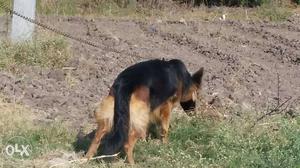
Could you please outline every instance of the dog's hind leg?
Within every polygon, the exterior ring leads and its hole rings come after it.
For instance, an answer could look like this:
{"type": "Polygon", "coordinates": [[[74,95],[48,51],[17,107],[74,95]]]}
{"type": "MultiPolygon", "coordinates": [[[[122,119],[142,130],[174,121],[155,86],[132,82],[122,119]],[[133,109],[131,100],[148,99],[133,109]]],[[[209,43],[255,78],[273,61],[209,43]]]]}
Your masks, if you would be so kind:
{"type": "Polygon", "coordinates": [[[161,124],[161,135],[162,141],[164,144],[168,143],[168,132],[169,128],[170,118],[172,107],[173,104],[169,101],[167,102],[163,105],[162,105],[160,110],[161,124]]]}
{"type": "Polygon", "coordinates": [[[130,131],[128,138],[128,141],[124,146],[125,151],[127,156],[127,160],[129,164],[134,164],[133,154],[133,150],[136,143],[139,137],[138,133],[134,130],[130,131]]]}
{"type": "Polygon", "coordinates": [[[134,93],[131,98],[130,105],[130,127],[128,136],[128,140],[126,144],[124,146],[125,151],[127,155],[127,160],[130,164],[134,164],[133,153],[134,146],[138,139],[140,138],[144,139],[146,138],[146,134],[149,121],[149,115],[150,111],[149,102],[149,89],[145,87],[139,87],[134,93]]]}
{"type": "Polygon", "coordinates": [[[89,159],[93,157],[95,155],[103,137],[103,136],[111,130],[113,117],[114,109],[114,97],[110,96],[106,96],[108,97],[104,98],[100,105],[96,109],[94,114],[97,122],[98,123],[98,127],[94,137],[88,151],[86,155],[86,158],[89,159]]]}
{"type": "Polygon", "coordinates": [[[103,137],[108,131],[108,129],[104,121],[103,124],[104,125],[98,126],[98,128],[93,139],[88,151],[86,155],[86,158],[89,159],[93,157],[96,153],[101,141],[101,140],[103,137]]]}

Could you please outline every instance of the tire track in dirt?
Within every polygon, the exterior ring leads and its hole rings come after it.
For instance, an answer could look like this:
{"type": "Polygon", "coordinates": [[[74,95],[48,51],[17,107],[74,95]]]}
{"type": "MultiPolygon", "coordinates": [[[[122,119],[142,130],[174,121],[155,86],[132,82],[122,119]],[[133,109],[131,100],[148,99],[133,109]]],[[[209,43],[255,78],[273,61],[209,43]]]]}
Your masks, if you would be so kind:
{"type": "MultiPolygon", "coordinates": [[[[251,82],[255,81],[253,75],[257,76],[257,72],[254,70],[248,69],[242,65],[242,63],[237,55],[225,52],[227,51],[227,50],[222,47],[225,51],[222,51],[218,46],[214,45],[214,41],[210,40],[208,42],[202,43],[190,37],[185,33],[177,34],[172,31],[168,32],[163,32],[162,30],[158,30],[154,32],[149,33],[147,29],[148,25],[143,23],[139,23],[141,28],[146,33],[148,33],[153,36],[158,36],[162,38],[162,40],[169,41],[176,43],[180,47],[188,47],[194,52],[201,55],[201,59],[205,58],[211,60],[205,65],[209,72],[208,78],[206,78],[208,87],[207,85],[206,91],[209,90],[208,94],[211,95],[219,92],[223,94],[222,97],[224,101],[223,103],[227,101],[241,101],[246,98],[243,96],[232,96],[232,92],[236,91],[237,92],[248,89],[242,86],[236,82],[233,78],[237,77],[236,74],[243,73],[243,76],[247,76],[245,81],[238,79],[239,83],[251,82]],[[213,62],[214,65],[218,64],[219,67],[216,69],[210,66],[213,62]]],[[[193,32],[198,32],[196,31],[194,26],[191,28],[193,32]]]]}
{"type": "MultiPolygon", "coordinates": [[[[192,51],[202,55],[210,59],[215,59],[221,62],[223,62],[229,65],[234,69],[232,70],[238,70],[239,64],[240,64],[238,59],[237,58],[237,57],[232,54],[223,52],[224,51],[219,50],[217,46],[213,45],[206,45],[202,44],[195,40],[187,36],[188,35],[184,33],[180,34],[177,34],[173,32],[164,32],[160,30],[154,31],[149,33],[147,29],[148,25],[144,23],[137,23],[141,26],[140,27],[144,32],[146,34],[158,36],[163,40],[166,41],[170,41],[176,43],[177,45],[187,47],[191,49],[192,51]]],[[[172,23],[172,24],[176,24],[177,22],[176,23],[172,23]]]]}
{"type": "MultiPolygon", "coordinates": [[[[230,22],[226,22],[226,25],[234,28],[238,31],[242,31],[241,30],[245,33],[250,35],[254,35],[262,38],[261,42],[254,44],[257,48],[259,48],[263,49],[264,53],[271,54],[273,59],[274,58],[275,58],[281,61],[288,62],[289,62],[293,64],[298,65],[300,64],[300,39],[292,39],[286,38],[279,34],[275,34],[266,29],[264,26],[257,24],[254,23],[250,24],[242,24],[238,22],[234,22],[232,21],[230,22]]],[[[277,29],[281,32],[282,30],[277,29]]],[[[299,33],[299,38],[300,38],[300,34],[299,33]]]]}
{"type": "MultiPolygon", "coordinates": [[[[272,44],[267,43],[267,40],[263,39],[261,34],[257,33],[256,36],[260,37],[264,41],[247,40],[249,39],[242,40],[242,44],[250,44],[250,48],[255,50],[250,52],[237,49],[239,47],[230,47],[236,45],[241,45],[241,40],[237,39],[238,35],[244,34],[251,37],[252,33],[240,31],[242,33],[233,33],[234,35],[229,41],[221,34],[216,33],[213,31],[208,31],[210,39],[203,37],[199,38],[207,40],[207,42],[203,42],[193,39],[194,36],[203,36],[203,32],[199,34],[195,24],[188,23],[185,25],[186,31],[182,30],[183,33],[166,32],[158,30],[150,34],[159,36],[168,41],[173,41],[179,46],[185,46],[191,48],[191,50],[209,58],[215,59],[228,65],[224,70],[219,62],[219,66],[217,74],[223,74],[221,80],[225,81],[220,85],[226,90],[229,90],[238,92],[243,90],[248,95],[247,99],[254,99],[261,100],[261,102],[266,101],[270,97],[275,97],[276,95],[272,93],[272,89],[274,86],[273,80],[276,79],[276,73],[274,73],[276,66],[272,65],[270,68],[270,63],[274,62],[275,63],[273,54],[269,54],[266,61],[265,44],[268,44],[270,48],[274,48],[272,44]],[[233,78],[235,78],[239,84],[235,85],[229,81],[233,78]],[[223,45],[218,45],[216,38],[220,39],[223,43],[223,45]],[[238,86],[242,88],[233,89],[232,86],[236,87],[238,86]],[[268,89],[257,89],[260,88],[265,88],[268,87],[268,89]],[[228,68],[233,70],[228,72],[228,68]],[[238,64],[229,64],[232,62],[238,64]],[[261,54],[260,58],[256,57],[261,54]],[[191,31],[194,34],[190,35],[191,31]],[[229,43],[233,41],[233,44],[229,43]]],[[[292,75],[296,75],[290,72],[285,72],[282,68],[279,72],[283,74],[292,75]]],[[[291,85],[295,88],[298,87],[288,81],[283,82],[286,86],[291,85]]],[[[170,23],[175,26],[183,25],[183,23],[177,22],[170,23]]],[[[147,24],[141,24],[141,28],[146,32],[147,24]]],[[[222,26],[223,22],[219,23],[207,23],[210,24],[215,24],[216,27],[222,26]]],[[[288,96],[291,95],[287,91],[283,95],[288,96]]],[[[286,52],[280,54],[293,55],[286,52]]],[[[243,99],[240,95],[237,99],[243,99]]],[[[282,40],[277,43],[281,44],[282,40]]],[[[293,62],[288,60],[287,62],[293,62]]],[[[215,84],[219,87],[219,84],[215,84]]]]}
{"type": "Polygon", "coordinates": [[[266,29],[264,25],[251,22],[249,23],[242,23],[234,21],[226,21],[225,23],[224,21],[224,25],[230,26],[236,28],[245,32],[245,33],[249,33],[256,34],[262,37],[266,40],[273,40],[273,42],[280,43],[290,47],[298,49],[300,47],[299,45],[300,43],[299,39],[289,39],[277,34],[272,33],[266,29]]]}
{"type": "MultiPolygon", "coordinates": [[[[210,25],[210,27],[214,26],[216,27],[220,27],[219,30],[209,32],[211,38],[218,38],[225,43],[231,42],[242,47],[249,47],[253,48],[254,54],[250,54],[249,56],[257,59],[256,55],[261,53],[256,51],[259,49],[266,54],[264,55],[269,57],[263,59],[269,59],[271,60],[275,58],[281,61],[285,62],[289,62],[293,64],[299,64],[299,57],[300,53],[298,47],[299,40],[295,39],[290,40],[279,35],[275,35],[269,32],[271,29],[269,31],[259,30],[255,27],[263,27],[264,30],[266,26],[250,26],[254,24],[243,23],[231,21],[225,22],[218,22],[204,23],[210,25]],[[274,44],[274,42],[269,36],[276,38],[277,39],[274,44]],[[282,45],[284,44],[290,44],[288,45],[282,45]]],[[[286,32],[286,30],[282,30],[278,29],[280,33],[281,32],[286,32]]],[[[289,32],[290,34],[294,32],[289,32]]]]}

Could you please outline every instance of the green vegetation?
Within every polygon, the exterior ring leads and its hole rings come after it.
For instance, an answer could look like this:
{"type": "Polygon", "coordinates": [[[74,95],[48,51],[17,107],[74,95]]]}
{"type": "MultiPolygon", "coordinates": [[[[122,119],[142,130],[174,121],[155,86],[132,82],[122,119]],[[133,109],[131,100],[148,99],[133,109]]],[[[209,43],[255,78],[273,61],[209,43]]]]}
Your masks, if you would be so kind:
{"type": "MultiPolygon", "coordinates": [[[[266,0],[194,0],[192,1],[193,0],[187,2],[194,6],[198,6],[204,4],[208,6],[238,6],[253,7],[261,5],[266,2],[264,1],[266,0]]],[[[182,3],[186,2],[187,1],[180,0],[176,0],[182,3]]]]}
{"type": "MultiPolygon", "coordinates": [[[[175,0],[171,2],[151,0],[140,1],[132,0],[58,0],[60,1],[52,0],[37,0],[37,13],[44,15],[54,15],[77,16],[75,15],[84,16],[95,16],[135,18],[140,19],[140,18],[157,17],[163,17],[170,20],[175,19],[180,19],[184,16],[188,16],[185,20],[194,19],[200,19],[198,18],[206,19],[215,18],[215,16],[219,14],[220,10],[225,11],[230,19],[239,19],[243,20],[248,19],[258,20],[282,21],[291,15],[294,8],[295,8],[293,4],[300,4],[300,0],[289,1],[285,0],[276,1],[274,0],[186,0],[175,0]],[[222,6],[222,8],[216,8],[213,6],[222,6]],[[203,7],[203,4],[212,8],[203,7]],[[186,6],[195,7],[193,8],[187,8],[186,6]],[[177,13],[171,12],[175,9],[177,13]],[[237,7],[232,9],[227,7],[237,7]],[[190,18],[190,16],[196,16],[194,18],[190,18]],[[248,12],[245,17],[246,9],[248,12]],[[248,7],[254,7],[252,8],[246,8],[248,7]]],[[[12,6],[11,1],[5,0],[0,0],[0,3],[8,4],[8,6],[12,6]]],[[[5,12],[0,8],[0,13],[5,12]]],[[[222,11],[221,14],[225,14],[222,11]]]]}
{"type": "MultiPolygon", "coordinates": [[[[135,156],[136,164],[134,167],[300,167],[300,117],[292,118],[281,116],[276,117],[278,118],[266,119],[253,127],[254,117],[245,116],[226,121],[218,122],[196,117],[185,117],[175,118],[172,122],[172,126],[170,134],[170,142],[166,145],[161,144],[159,140],[153,139],[146,142],[139,141],[135,149],[135,156]]],[[[33,115],[30,110],[17,104],[7,103],[3,101],[0,104],[1,135],[0,148],[3,149],[6,141],[13,136],[21,136],[26,138],[33,147],[32,155],[24,160],[8,158],[2,155],[0,158],[0,162],[4,163],[4,167],[8,167],[26,165],[35,165],[38,167],[43,164],[49,163],[49,160],[53,159],[55,152],[60,151],[64,151],[64,153],[71,153],[75,150],[73,146],[76,133],[65,125],[60,123],[54,122],[50,124],[35,124],[31,121],[38,117],[33,115]]],[[[73,166],[78,167],[107,167],[109,163],[103,163],[95,161],[83,164],[74,163],[73,166]]],[[[127,167],[122,159],[111,164],[112,167],[127,167]]]]}
{"type": "Polygon", "coordinates": [[[159,10],[152,9],[148,8],[137,8],[137,6],[128,4],[125,5],[121,2],[114,1],[108,0],[67,0],[53,1],[49,1],[37,0],[37,7],[38,13],[46,15],[65,15],[69,16],[80,15],[87,15],[110,16],[121,16],[142,17],[152,15],[150,14],[154,12],[158,14],[159,10]]]}
{"type": "Polygon", "coordinates": [[[300,167],[300,131],[299,127],[300,123],[300,118],[296,119],[290,119],[284,118],[271,121],[271,125],[258,125],[252,129],[252,123],[247,119],[236,119],[231,123],[226,122],[220,123],[215,123],[197,118],[190,119],[192,120],[182,119],[176,120],[170,136],[170,144],[166,146],[152,142],[148,143],[142,142],[138,147],[136,156],[136,160],[140,160],[139,164],[143,167],[151,166],[156,167],[245,167],[300,167]]]}
{"type": "Polygon", "coordinates": [[[294,0],[294,1],[296,4],[300,5],[300,0],[294,0]]]}
{"type": "Polygon", "coordinates": [[[78,13],[77,8],[77,4],[76,0],[64,0],[60,1],[44,0],[37,0],[37,7],[38,13],[44,14],[46,15],[50,14],[55,15],[75,15],[78,13]]]}
{"type": "Polygon", "coordinates": [[[67,60],[71,56],[70,51],[67,42],[63,38],[55,37],[41,37],[37,39],[36,38],[33,42],[29,42],[13,44],[7,41],[2,41],[0,44],[0,69],[12,69],[17,66],[21,65],[38,66],[52,68],[57,68],[62,67],[67,60]]]}
{"type": "Polygon", "coordinates": [[[48,15],[102,15],[106,16],[113,15],[118,15],[134,13],[135,12],[131,9],[125,8],[121,8],[117,3],[113,1],[109,1],[105,0],[106,1],[96,0],[70,0],[52,1],[48,1],[38,0],[37,5],[38,13],[48,15]]]}
{"type": "Polygon", "coordinates": [[[0,9],[0,13],[2,14],[7,12],[2,8],[2,5],[5,5],[3,6],[11,8],[12,6],[12,2],[14,1],[10,0],[0,0],[0,6],[1,4],[0,9]]]}
{"type": "MultiPolygon", "coordinates": [[[[169,19],[179,19],[185,15],[191,16],[194,15],[198,17],[185,19],[195,19],[202,18],[207,19],[211,12],[214,16],[218,13],[220,9],[216,8],[209,10],[204,9],[203,7],[199,8],[194,8],[192,12],[189,8],[182,7],[179,11],[176,7],[177,11],[175,15],[170,13],[170,6],[176,6],[175,3],[168,5],[159,1],[154,1],[150,0],[141,2],[135,2],[128,0],[117,0],[113,1],[103,0],[81,0],[77,1],[71,0],[63,0],[59,1],[38,1],[38,12],[42,14],[51,15],[93,15],[115,17],[121,17],[142,18],[154,16],[158,17],[163,16],[169,19]]],[[[214,6],[257,7],[247,9],[250,11],[247,17],[251,19],[260,19],[274,21],[282,21],[287,19],[292,14],[291,10],[290,1],[260,0],[211,0],[207,1],[202,0],[198,1],[196,0],[192,1],[184,1],[186,3],[195,3],[191,5],[196,7],[202,4],[206,4],[208,6],[214,6]]],[[[233,9],[232,13],[230,8],[228,11],[234,16],[233,19],[239,18],[240,19],[245,19],[245,9],[239,10],[233,9]]],[[[183,1],[175,1],[181,5],[183,1]]]]}
{"type": "MultiPolygon", "coordinates": [[[[75,141],[75,136],[74,131],[67,130],[66,126],[59,123],[43,124],[36,124],[32,121],[38,120],[38,116],[33,114],[30,109],[20,105],[6,102],[2,97],[0,100],[0,151],[1,149],[0,158],[0,167],[32,167],[34,161],[36,161],[56,150],[63,151],[72,150],[71,142],[75,141]],[[21,158],[12,158],[8,156],[3,152],[5,148],[8,141],[15,136],[20,136],[24,138],[23,140],[30,144],[32,148],[29,157],[21,158]]],[[[40,162],[47,162],[47,160],[43,160],[40,162]]]]}
{"type": "Polygon", "coordinates": [[[272,21],[281,21],[285,20],[292,14],[287,8],[281,7],[277,5],[271,3],[269,4],[264,4],[260,7],[258,9],[258,16],[262,16],[264,20],[265,19],[272,21]]]}

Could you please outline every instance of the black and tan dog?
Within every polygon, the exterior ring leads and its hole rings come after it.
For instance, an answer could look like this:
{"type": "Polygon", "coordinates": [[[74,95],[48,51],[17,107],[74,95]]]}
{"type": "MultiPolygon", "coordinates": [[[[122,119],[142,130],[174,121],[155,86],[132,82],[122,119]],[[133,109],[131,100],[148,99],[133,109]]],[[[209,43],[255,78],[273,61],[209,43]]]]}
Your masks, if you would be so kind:
{"type": "Polygon", "coordinates": [[[133,149],[135,144],[139,138],[145,138],[149,124],[152,123],[158,123],[161,127],[161,135],[163,143],[167,143],[167,139],[170,119],[170,114],[172,109],[176,103],[180,103],[182,107],[186,112],[194,109],[197,92],[200,87],[203,74],[203,68],[192,75],[188,72],[182,61],[175,59],[169,61],[161,60],[152,60],[138,63],[126,69],[118,75],[111,88],[108,96],[103,99],[101,103],[97,108],[95,112],[95,116],[98,126],[95,136],[86,155],[88,159],[94,156],[101,142],[101,149],[103,154],[114,154],[124,149],[127,155],[128,162],[134,164],[133,153],[133,149]]]}

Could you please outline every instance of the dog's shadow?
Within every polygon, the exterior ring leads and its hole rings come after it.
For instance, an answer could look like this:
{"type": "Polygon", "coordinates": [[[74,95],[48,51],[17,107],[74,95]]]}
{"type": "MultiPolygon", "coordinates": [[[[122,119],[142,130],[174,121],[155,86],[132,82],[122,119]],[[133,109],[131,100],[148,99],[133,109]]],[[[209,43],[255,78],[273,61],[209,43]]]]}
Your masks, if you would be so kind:
{"type": "MultiPolygon", "coordinates": [[[[85,156],[93,139],[96,133],[96,130],[94,130],[87,134],[85,134],[80,130],[77,135],[76,140],[76,141],[72,143],[74,149],[76,153],[84,153],[85,156]]],[[[104,163],[109,163],[113,162],[116,158],[104,158],[102,159],[97,161],[104,163]]],[[[101,154],[101,152],[98,148],[97,151],[97,156],[101,154]]]]}
{"type": "Polygon", "coordinates": [[[96,130],[91,131],[90,133],[86,134],[83,133],[81,129],[77,134],[75,142],[72,143],[74,144],[72,144],[75,151],[76,152],[81,152],[83,151],[85,155],[95,135],[96,131],[96,130]]]}

